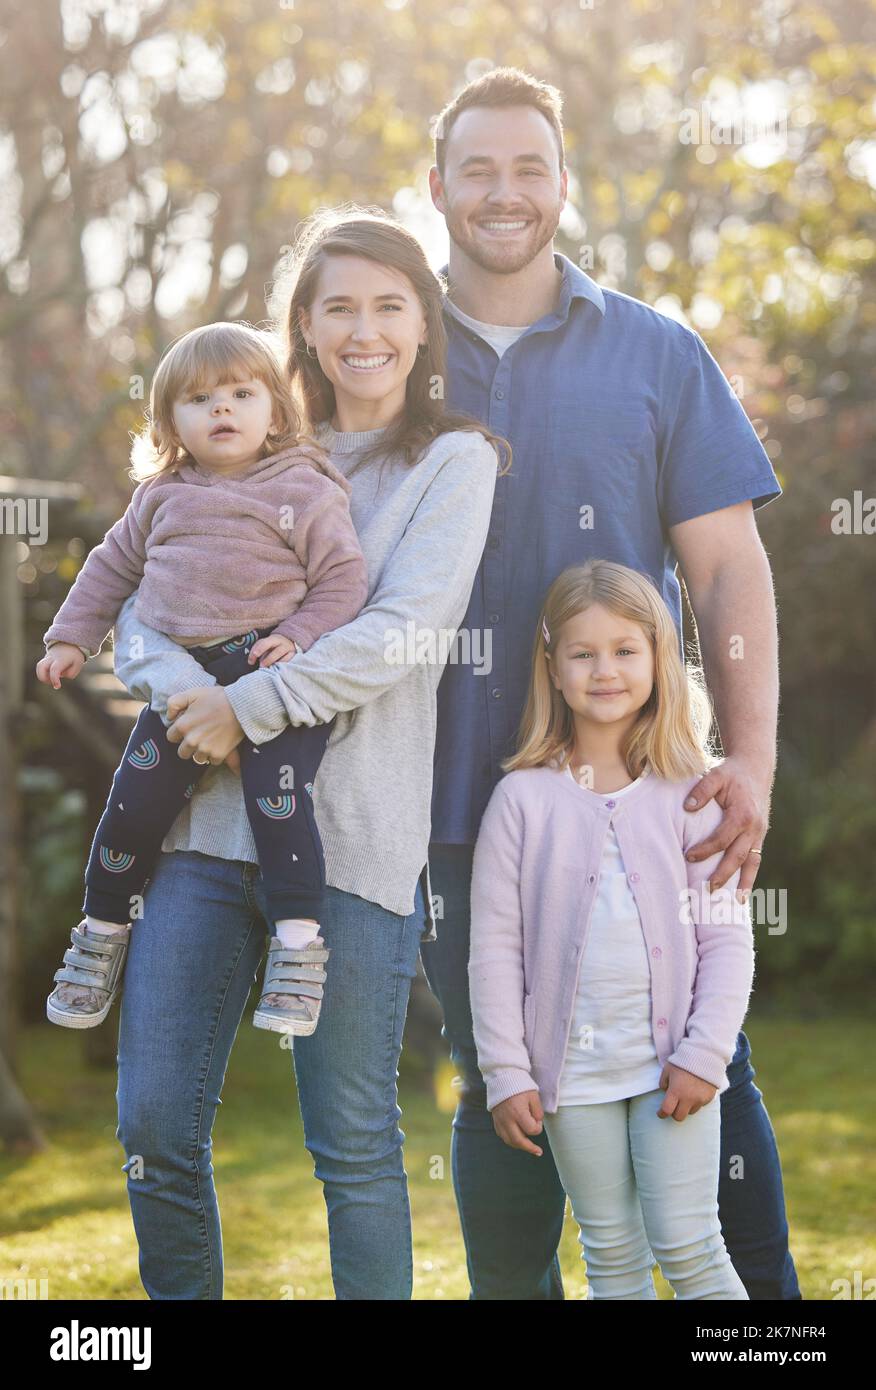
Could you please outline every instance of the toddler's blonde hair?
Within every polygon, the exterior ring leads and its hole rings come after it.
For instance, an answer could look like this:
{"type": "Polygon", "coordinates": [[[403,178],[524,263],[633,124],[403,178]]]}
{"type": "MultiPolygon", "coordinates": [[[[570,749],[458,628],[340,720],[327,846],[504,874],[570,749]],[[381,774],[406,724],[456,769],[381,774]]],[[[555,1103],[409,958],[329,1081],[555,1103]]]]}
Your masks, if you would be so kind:
{"type": "Polygon", "coordinates": [[[315,441],[301,434],[301,423],[283,363],[283,346],[276,335],[245,322],[222,321],[189,330],[169,345],[161,357],[153,379],[145,426],[132,436],[130,477],[139,481],[177,470],[182,463],[191,460],[174,427],[173,406],[184,394],[209,385],[254,378],[263,382],[272,396],[275,430],[267,434],[260,454],[263,459],[291,447],[302,440],[320,447],[315,441]]]}

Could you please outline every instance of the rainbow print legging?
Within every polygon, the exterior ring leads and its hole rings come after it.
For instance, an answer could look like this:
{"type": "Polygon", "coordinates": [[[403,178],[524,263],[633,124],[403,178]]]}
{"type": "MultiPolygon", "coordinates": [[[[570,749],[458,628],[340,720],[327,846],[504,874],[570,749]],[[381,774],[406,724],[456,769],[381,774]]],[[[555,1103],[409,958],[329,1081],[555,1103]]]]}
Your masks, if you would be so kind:
{"type": "MultiPolygon", "coordinates": [[[[210,767],[181,757],[160,716],[147,706],[140,714],[115,775],[106,807],[96,831],[86,872],[83,913],[111,922],[128,923],[157,861],[164,837],[210,767]]],[[[312,726],[287,726],[276,738],[256,746],[245,737],[239,746],[242,787],[272,921],[302,917],[320,921],[325,882],[323,850],[313,810],[312,786],[333,726],[333,722],[312,726]]],[[[246,660],[251,646],[273,629],[254,630],[221,644],[187,649],[223,687],[260,668],[246,660]]]]}

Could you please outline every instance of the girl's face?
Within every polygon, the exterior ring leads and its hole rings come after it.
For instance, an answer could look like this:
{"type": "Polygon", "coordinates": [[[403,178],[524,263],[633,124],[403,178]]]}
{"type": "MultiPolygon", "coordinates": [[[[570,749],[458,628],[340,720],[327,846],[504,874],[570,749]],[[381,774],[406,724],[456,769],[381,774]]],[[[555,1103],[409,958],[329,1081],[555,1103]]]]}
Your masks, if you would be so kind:
{"type": "Polygon", "coordinates": [[[336,410],[341,429],[376,429],[391,422],[404,408],[407,378],[416,360],[418,345],[426,341],[426,322],[421,302],[409,279],[401,273],[356,255],[327,255],[311,307],[301,313],[301,327],[310,350],[315,349],[320,366],[335,388],[336,410]]]}
{"type": "Polygon", "coordinates": [[[576,717],[603,725],[619,722],[631,726],[638,712],[650,697],[654,679],[654,661],[650,638],[639,624],[611,612],[600,604],[594,603],[563,623],[548,664],[551,678],[576,717]]]}
{"type": "Polygon", "coordinates": [[[175,428],[183,445],[201,466],[222,473],[233,473],[257,461],[267,434],[272,429],[273,400],[267,385],[258,378],[243,379],[247,374],[242,370],[240,379],[187,389],[173,404],[173,417],[175,428]]]}

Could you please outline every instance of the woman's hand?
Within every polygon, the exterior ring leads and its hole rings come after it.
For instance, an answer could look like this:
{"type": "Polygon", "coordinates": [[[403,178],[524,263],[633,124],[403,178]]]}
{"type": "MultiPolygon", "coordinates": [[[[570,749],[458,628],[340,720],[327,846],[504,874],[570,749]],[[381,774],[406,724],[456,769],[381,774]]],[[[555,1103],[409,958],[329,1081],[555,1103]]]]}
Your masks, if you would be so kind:
{"type": "Polygon", "coordinates": [[[712,1101],[717,1093],[717,1087],[688,1071],[666,1062],[662,1072],[659,1085],[667,1093],[657,1113],[660,1118],[672,1117],[676,1121],[682,1121],[690,1114],[694,1114],[704,1106],[712,1101]]]}
{"type": "Polygon", "coordinates": [[[274,633],[254,643],[248,654],[247,659],[250,665],[258,659],[264,657],[259,663],[259,667],[267,667],[278,661],[287,661],[298,652],[297,643],[281,634],[274,633]]]}
{"type": "Polygon", "coordinates": [[[179,743],[178,756],[193,759],[197,762],[218,765],[226,761],[237,771],[240,765],[235,750],[244,737],[244,732],[238,721],[223,689],[217,686],[195,688],[172,696],[167,702],[167,713],[172,722],[167,731],[168,742],[179,743]]]}
{"type": "Polygon", "coordinates": [[[36,665],[36,677],[43,683],[51,683],[55,689],[60,689],[62,676],[74,680],[86,662],[80,647],[64,642],[53,642],[47,653],[36,665]]]}
{"type": "Polygon", "coordinates": [[[540,1133],[542,1129],[543,1114],[538,1089],[517,1094],[498,1104],[492,1110],[494,1128],[499,1137],[510,1147],[519,1148],[538,1156],[542,1156],[543,1150],[531,1142],[527,1136],[540,1133]]]}

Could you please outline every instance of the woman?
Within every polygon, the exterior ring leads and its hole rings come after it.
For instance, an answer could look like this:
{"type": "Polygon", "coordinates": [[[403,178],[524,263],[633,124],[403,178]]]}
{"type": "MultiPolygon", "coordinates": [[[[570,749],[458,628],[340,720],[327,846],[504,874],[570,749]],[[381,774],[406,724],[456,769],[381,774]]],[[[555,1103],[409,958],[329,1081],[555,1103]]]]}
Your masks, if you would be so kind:
{"type": "Polygon", "coordinates": [[[295,785],[310,790],[325,854],[327,890],[321,935],[332,953],[320,1023],[313,1035],[294,1038],[293,1057],[305,1136],[327,1203],[334,1287],[338,1299],[409,1299],[412,1281],[410,1220],[396,1084],[405,1012],[423,930],[414,900],[427,861],[437,688],[451,635],[464,614],[487,534],[501,441],[476,422],[443,407],[445,339],[441,308],[443,290],[415,238],[383,213],[351,207],[309,218],[280,274],[271,307],[286,346],[289,378],[301,397],[305,425],[351,484],[350,510],[369,571],[369,597],[356,619],[285,662],[265,665],[222,689],[181,648],[135,619],[130,598],[115,629],[116,669],[126,686],[160,713],[180,754],[213,764],[165,840],[128,958],[119,1042],[119,1126],[144,1286],[152,1298],[219,1299],[222,1295],[221,1231],[212,1174],[210,1135],[228,1058],[266,939],[262,885],[238,779],[226,763],[244,736],[255,749],[290,723],[314,728],[335,721],[316,777],[296,766],[295,785]],[[145,988],[157,971],[161,988],[145,988]]]}

